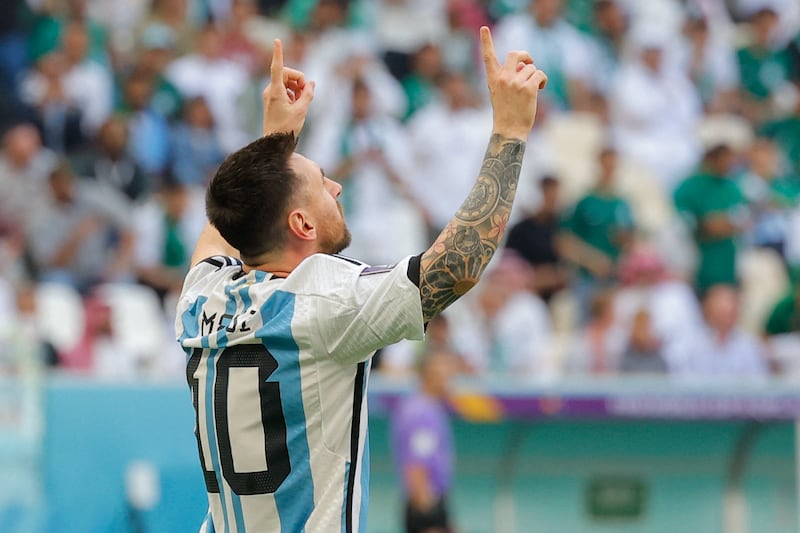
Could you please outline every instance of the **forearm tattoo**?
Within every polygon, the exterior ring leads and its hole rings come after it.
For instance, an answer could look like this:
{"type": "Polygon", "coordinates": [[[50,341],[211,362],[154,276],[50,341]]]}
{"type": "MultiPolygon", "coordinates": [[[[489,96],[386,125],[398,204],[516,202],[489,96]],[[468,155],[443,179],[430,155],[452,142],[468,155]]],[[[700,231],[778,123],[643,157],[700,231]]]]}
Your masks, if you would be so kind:
{"type": "Polygon", "coordinates": [[[494,254],[505,231],[518,183],[525,146],[523,141],[507,138],[497,134],[491,137],[478,179],[469,195],[434,243],[421,257],[420,288],[423,316],[426,321],[439,314],[476,284],[494,254]]]}

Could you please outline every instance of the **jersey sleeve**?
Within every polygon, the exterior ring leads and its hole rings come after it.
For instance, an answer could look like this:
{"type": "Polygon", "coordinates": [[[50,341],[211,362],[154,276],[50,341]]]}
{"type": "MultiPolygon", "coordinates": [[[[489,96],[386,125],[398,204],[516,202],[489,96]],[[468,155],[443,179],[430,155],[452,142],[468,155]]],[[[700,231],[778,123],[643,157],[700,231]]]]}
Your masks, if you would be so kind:
{"type": "Polygon", "coordinates": [[[331,256],[317,255],[305,261],[286,281],[291,282],[292,277],[307,282],[302,284],[306,302],[305,312],[313,345],[319,348],[318,356],[328,357],[346,364],[359,362],[367,359],[378,349],[403,339],[419,340],[423,338],[424,328],[419,289],[409,276],[409,263],[415,259],[410,257],[391,267],[369,267],[331,256]]]}

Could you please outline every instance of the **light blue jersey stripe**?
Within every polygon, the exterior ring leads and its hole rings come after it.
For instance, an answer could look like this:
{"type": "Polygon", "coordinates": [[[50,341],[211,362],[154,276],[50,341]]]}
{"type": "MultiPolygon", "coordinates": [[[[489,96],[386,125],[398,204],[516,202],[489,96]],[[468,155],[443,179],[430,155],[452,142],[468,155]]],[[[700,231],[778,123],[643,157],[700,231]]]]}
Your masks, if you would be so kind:
{"type": "MultiPolygon", "coordinates": [[[[359,532],[366,532],[367,528],[367,517],[369,498],[370,458],[369,435],[367,420],[364,420],[362,425],[364,433],[365,442],[363,451],[359,461],[361,468],[361,476],[360,480],[361,494],[361,498],[359,514],[359,532]]],[[[367,399],[367,393],[368,377],[370,372],[371,360],[366,362],[364,374],[365,378],[363,382],[362,397],[363,404],[366,405],[367,399]]]]}
{"type": "Polygon", "coordinates": [[[212,462],[213,469],[217,479],[225,528],[224,533],[229,533],[230,529],[225,498],[224,480],[222,477],[217,451],[216,430],[213,413],[213,391],[216,374],[216,356],[221,352],[218,350],[211,350],[208,355],[207,362],[207,371],[205,405],[206,423],[208,431],[209,450],[212,462]]]}
{"type": "Polygon", "coordinates": [[[283,410],[286,422],[287,444],[291,469],[289,475],[274,494],[282,531],[302,532],[314,506],[314,492],[313,479],[310,469],[310,456],[306,431],[306,421],[304,412],[299,354],[299,349],[292,335],[291,324],[294,311],[295,295],[282,291],[277,291],[262,305],[261,314],[263,324],[255,336],[261,339],[278,363],[278,367],[269,379],[279,383],[283,410]]]}
{"type": "MultiPolygon", "coordinates": [[[[242,278],[239,282],[227,285],[225,290],[226,294],[226,314],[231,315],[236,315],[238,311],[237,297],[240,291],[233,292],[247,282],[246,278],[242,278]]],[[[245,533],[244,517],[242,509],[240,496],[233,490],[231,490],[231,499],[233,508],[236,527],[238,533],[245,533]]],[[[227,328],[227,323],[224,328],[220,322],[221,329],[218,332],[217,342],[220,348],[227,347],[229,342],[227,328]]],[[[223,415],[227,416],[227,412],[223,415]]]]}
{"type": "Polygon", "coordinates": [[[343,498],[341,514],[341,533],[347,533],[347,525],[346,516],[348,496],[348,483],[351,463],[348,460],[345,465],[345,468],[343,484],[343,498]]]}
{"type": "MultiPolygon", "coordinates": [[[[203,307],[209,298],[200,295],[195,301],[193,305],[187,308],[181,316],[181,319],[183,330],[179,340],[182,344],[187,338],[196,338],[199,334],[199,317],[203,307]]],[[[187,353],[191,353],[191,349],[187,349],[187,353]]]]}

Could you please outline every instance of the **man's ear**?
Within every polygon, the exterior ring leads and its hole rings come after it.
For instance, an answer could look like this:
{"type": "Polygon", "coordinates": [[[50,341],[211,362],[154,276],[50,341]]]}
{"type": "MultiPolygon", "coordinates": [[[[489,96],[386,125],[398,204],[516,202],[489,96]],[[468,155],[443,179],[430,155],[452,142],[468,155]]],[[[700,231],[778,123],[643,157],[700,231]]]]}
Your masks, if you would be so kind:
{"type": "Polygon", "coordinates": [[[317,234],[315,226],[306,213],[299,209],[289,212],[288,219],[288,224],[290,233],[300,240],[316,240],[317,234]]]}

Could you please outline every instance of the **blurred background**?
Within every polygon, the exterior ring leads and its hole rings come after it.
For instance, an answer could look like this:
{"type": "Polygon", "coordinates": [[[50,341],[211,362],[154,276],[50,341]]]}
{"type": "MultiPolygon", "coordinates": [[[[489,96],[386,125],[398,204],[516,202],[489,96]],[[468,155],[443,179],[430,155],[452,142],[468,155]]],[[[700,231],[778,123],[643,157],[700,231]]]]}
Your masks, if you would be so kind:
{"type": "Polygon", "coordinates": [[[800,2],[785,0],[4,0],[0,25],[0,526],[2,532],[195,532],[205,513],[205,492],[198,466],[183,354],[173,339],[174,304],[196,239],[204,223],[203,190],[225,155],[261,135],[261,91],[267,83],[273,38],[283,39],[287,63],[317,82],[315,100],[298,148],[339,182],[354,245],[345,253],[373,264],[387,264],[425,249],[457,209],[478,173],[492,123],[476,36],[481,25],[491,24],[498,54],[526,48],[549,77],[526,153],[514,212],[494,225],[508,230],[504,248],[476,288],[429,326],[426,342],[394,344],[377,354],[371,379],[372,491],[369,532],[403,531],[406,506],[446,500],[454,532],[798,532],[798,420],[800,411],[800,2]]]}

